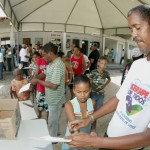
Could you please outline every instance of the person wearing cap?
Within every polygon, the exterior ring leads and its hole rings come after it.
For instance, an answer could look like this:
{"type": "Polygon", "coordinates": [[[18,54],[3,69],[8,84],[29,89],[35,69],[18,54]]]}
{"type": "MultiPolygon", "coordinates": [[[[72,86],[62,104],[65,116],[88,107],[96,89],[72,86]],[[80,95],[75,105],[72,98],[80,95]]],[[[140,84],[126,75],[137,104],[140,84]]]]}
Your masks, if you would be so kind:
{"type": "Polygon", "coordinates": [[[114,112],[113,116],[109,124],[106,132],[105,137],[97,136],[92,136],[88,134],[78,133],[80,134],[74,134],[66,138],[71,139],[71,142],[68,143],[71,148],[101,148],[106,150],[114,149],[123,150],[136,149],[141,150],[145,147],[150,146],[150,6],[146,5],[140,5],[133,8],[129,11],[127,16],[129,28],[131,29],[132,37],[137,44],[142,53],[146,54],[146,57],[138,60],[134,61],[124,81],[119,90],[114,97],[110,99],[99,109],[90,116],[84,119],[76,120],[70,122],[69,126],[70,132],[77,131],[81,128],[86,126],[95,120],[104,116],[110,113],[114,112]]]}
{"type": "Polygon", "coordinates": [[[133,61],[127,64],[124,69],[123,72],[121,81],[121,85],[123,84],[124,78],[125,80],[127,73],[128,75],[128,71],[129,71],[131,66],[134,61],[144,57],[144,54],[138,49],[140,48],[134,48],[131,53],[131,56],[133,61]]]}
{"type": "Polygon", "coordinates": [[[92,51],[89,56],[90,64],[90,71],[91,71],[97,68],[97,62],[100,56],[99,52],[97,48],[97,44],[95,43],[94,43],[91,48],[92,50],[92,51]]]}

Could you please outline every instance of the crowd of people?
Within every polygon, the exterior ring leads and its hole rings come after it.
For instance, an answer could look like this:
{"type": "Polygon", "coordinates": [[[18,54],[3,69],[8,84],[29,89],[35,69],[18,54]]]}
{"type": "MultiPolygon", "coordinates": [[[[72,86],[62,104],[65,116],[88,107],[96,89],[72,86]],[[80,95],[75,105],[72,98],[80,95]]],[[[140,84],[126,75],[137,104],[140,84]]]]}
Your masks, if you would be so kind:
{"type": "MultiPolygon", "coordinates": [[[[101,58],[96,44],[91,46],[92,51],[88,57],[84,54],[84,50],[77,45],[72,43],[71,49],[66,56],[63,52],[59,51],[57,46],[51,43],[46,43],[43,47],[34,49],[33,49],[31,44],[29,45],[23,44],[19,51],[16,50],[14,57],[9,57],[15,62],[17,62],[13,64],[14,71],[13,72],[14,78],[11,82],[10,92],[12,97],[16,98],[20,101],[22,101],[30,99],[31,93],[36,93],[36,101],[38,113],[38,118],[42,118],[42,112],[45,111],[47,115],[46,120],[48,124],[49,132],[51,136],[57,136],[59,129],[59,118],[61,113],[62,107],[65,103],[65,108],[66,112],[70,111],[69,115],[73,116],[74,112],[72,110],[76,111],[81,111],[80,116],[81,118],[85,118],[93,113],[97,109],[103,105],[104,95],[104,89],[110,81],[110,74],[106,71],[107,59],[103,56],[101,58]],[[31,83],[29,90],[20,93],[19,90],[28,83],[31,83]],[[69,100],[66,100],[65,94],[68,87],[70,90],[71,96],[69,100]],[[73,105],[74,101],[76,105],[75,110],[73,105]],[[82,82],[84,86],[82,88],[82,82]],[[87,113],[86,111],[90,111],[87,113]]],[[[88,129],[88,133],[92,130],[92,134],[96,134],[96,121],[94,127],[92,126],[88,129]]],[[[12,56],[13,56],[13,51],[10,46],[10,51],[12,56]]],[[[67,114],[69,122],[70,118],[67,114]]],[[[10,60],[12,66],[12,60],[10,60]]],[[[87,130],[84,131],[87,133],[87,130]]]]}

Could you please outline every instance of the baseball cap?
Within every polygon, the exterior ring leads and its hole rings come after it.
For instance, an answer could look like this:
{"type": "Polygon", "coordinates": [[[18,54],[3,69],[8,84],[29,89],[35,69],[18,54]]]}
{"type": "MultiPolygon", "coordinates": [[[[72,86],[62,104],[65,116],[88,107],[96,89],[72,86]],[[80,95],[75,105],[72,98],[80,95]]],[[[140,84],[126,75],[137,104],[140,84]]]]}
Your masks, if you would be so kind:
{"type": "Polygon", "coordinates": [[[138,49],[140,48],[134,48],[133,50],[132,48],[131,56],[134,57],[138,57],[142,55],[143,53],[138,49]]]}

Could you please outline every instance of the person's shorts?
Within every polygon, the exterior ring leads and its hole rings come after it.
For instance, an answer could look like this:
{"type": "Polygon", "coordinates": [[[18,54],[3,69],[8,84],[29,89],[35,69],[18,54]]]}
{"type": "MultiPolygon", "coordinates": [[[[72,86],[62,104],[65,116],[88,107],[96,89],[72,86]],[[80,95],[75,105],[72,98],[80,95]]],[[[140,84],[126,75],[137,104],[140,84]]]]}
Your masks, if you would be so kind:
{"type": "Polygon", "coordinates": [[[48,105],[45,100],[45,93],[39,92],[37,90],[36,98],[38,110],[41,111],[45,110],[46,112],[50,111],[48,109],[48,105]]]}

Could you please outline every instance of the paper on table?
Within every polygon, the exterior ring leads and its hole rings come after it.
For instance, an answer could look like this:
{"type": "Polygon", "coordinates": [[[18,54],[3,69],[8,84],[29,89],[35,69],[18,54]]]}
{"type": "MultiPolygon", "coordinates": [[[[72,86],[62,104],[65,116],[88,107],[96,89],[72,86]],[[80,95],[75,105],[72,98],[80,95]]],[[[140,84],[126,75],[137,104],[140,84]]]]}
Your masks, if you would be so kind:
{"type": "Polygon", "coordinates": [[[19,90],[19,94],[22,92],[29,90],[30,86],[31,83],[29,83],[25,85],[19,90]]]}
{"type": "Polygon", "coordinates": [[[70,142],[73,140],[69,139],[61,138],[48,136],[45,136],[41,137],[38,138],[36,137],[30,137],[32,138],[30,139],[41,140],[52,142],[70,142]]]}

